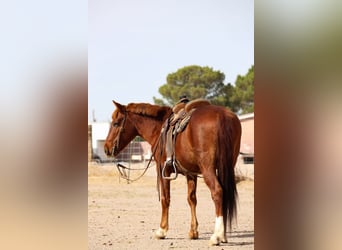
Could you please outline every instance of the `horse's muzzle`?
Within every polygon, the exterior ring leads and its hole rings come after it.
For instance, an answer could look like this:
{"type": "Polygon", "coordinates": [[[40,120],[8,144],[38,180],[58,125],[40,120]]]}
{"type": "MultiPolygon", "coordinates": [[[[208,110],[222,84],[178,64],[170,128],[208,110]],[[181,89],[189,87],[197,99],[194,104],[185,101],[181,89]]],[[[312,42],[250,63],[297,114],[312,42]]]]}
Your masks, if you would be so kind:
{"type": "Polygon", "coordinates": [[[106,144],[104,147],[104,151],[107,156],[111,156],[112,154],[112,153],[108,146],[106,144]]]}
{"type": "Polygon", "coordinates": [[[113,157],[117,155],[118,153],[118,149],[116,144],[112,147],[111,154],[109,154],[113,157]]]}
{"type": "Polygon", "coordinates": [[[109,154],[108,150],[109,151],[107,147],[105,145],[104,150],[105,153],[108,157],[108,152],[109,154]]]}
{"type": "Polygon", "coordinates": [[[116,145],[115,145],[111,148],[107,145],[104,146],[104,151],[107,156],[110,157],[114,157],[118,152],[116,145]]]}

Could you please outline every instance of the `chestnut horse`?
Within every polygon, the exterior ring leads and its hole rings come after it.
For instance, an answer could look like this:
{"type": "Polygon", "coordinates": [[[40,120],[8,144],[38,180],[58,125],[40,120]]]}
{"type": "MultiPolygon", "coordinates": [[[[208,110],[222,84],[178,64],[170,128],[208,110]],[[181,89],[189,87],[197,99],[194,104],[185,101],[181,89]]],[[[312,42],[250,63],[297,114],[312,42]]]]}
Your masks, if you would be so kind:
{"type": "MultiPolygon", "coordinates": [[[[187,199],[191,209],[191,223],[189,237],[194,240],[198,238],[196,210],[197,199],[196,197],[197,175],[201,174],[206,184],[210,190],[212,199],[215,205],[216,216],[214,232],[209,241],[209,245],[217,245],[223,242],[227,242],[226,231],[228,221],[230,229],[232,221],[236,216],[236,204],[237,194],[234,169],[240,149],[241,125],[237,116],[228,109],[220,106],[208,105],[197,107],[184,131],[176,136],[175,156],[181,167],[177,168],[178,172],[186,176],[188,189],[188,195],[187,199]]],[[[163,125],[173,112],[170,107],[154,105],[143,103],[131,103],[126,106],[113,101],[116,107],[112,115],[112,121],[104,147],[105,153],[109,156],[115,156],[122,150],[138,135],[145,139],[152,146],[156,163],[158,179],[158,185],[161,197],[162,212],[160,226],[155,233],[156,238],[164,239],[169,228],[168,220],[170,200],[170,179],[162,177],[162,169],[166,159],[165,146],[160,143],[160,136],[163,125]]],[[[166,177],[170,177],[171,169],[164,172],[166,177]]]]}

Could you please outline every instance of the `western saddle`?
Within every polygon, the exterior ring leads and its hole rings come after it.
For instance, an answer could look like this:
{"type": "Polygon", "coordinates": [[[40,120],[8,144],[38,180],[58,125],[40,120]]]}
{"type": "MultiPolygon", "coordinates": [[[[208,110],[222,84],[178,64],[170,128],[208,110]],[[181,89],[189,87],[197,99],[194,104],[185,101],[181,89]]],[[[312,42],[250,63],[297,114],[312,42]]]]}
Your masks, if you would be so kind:
{"type": "Polygon", "coordinates": [[[162,168],[162,178],[172,180],[176,179],[178,174],[178,170],[184,173],[191,174],[183,167],[179,163],[176,158],[175,151],[175,146],[177,135],[182,132],[183,132],[190,120],[192,114],[197,108],[201,106],[210,105],[209,101],[202,99],[197,99],[190,101],[186,98],[182,98],[172,109],[173,112],[169,118],[165,122],[161,131],[162,147],[165,148],[166,155],[166,159],[163,167],[162,168]],[[165,169],[170,168],[172,174],[170,176],[165,176],[165,169]]]}

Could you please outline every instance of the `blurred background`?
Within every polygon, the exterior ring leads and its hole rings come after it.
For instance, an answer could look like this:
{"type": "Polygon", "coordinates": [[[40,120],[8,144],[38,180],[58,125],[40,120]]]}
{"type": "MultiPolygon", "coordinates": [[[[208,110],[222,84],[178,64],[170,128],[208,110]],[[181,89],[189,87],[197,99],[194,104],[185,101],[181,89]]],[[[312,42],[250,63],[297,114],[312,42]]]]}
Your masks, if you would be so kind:
{"type": "Polygon", "coordinates": [[[87,249],[87,173],[86,169],[87,155],[87,43],[88,1],[66,1],[50,2],[33,0],[29,2],[23,1],[13,1],[2,4],[0,11],[1,42],[0,53],[1,90],[0,95],[1,124],[0,177],[1,216],[0,231],[1,236],[0,249],[87,249]]]}
{"type": "Polygon", "coordinates": [[[341,237],[342,219],[341,208],[342,174],[342,161],[340,156],[342,152],[342,103],[341,44],[342,39],[341,2],[332,1],[255,1],[255,169],[256,186],[255,191],[255,221],[256,225],[255,244],[257,249],[340,249],[342,245],[341,237]]]}
{"type": "MultiPolygon", "coordinates": [[[[254,2],[255,14],[255,217],[255,249],[341,249],[342,216],[341,186],[342,121],[341,48],[342,40],[341,3],[334,1],[258,1],[254,2]]],[[[87,57],[88,1],[56,2],[32,1],[11,1],[3,5],[0,11],[0,26],[2,31],[0,67],[1,90],[0,94],[1,110],[0,190],[1,204],[0,249],[87,249],[87,77],[87,57]]]]}

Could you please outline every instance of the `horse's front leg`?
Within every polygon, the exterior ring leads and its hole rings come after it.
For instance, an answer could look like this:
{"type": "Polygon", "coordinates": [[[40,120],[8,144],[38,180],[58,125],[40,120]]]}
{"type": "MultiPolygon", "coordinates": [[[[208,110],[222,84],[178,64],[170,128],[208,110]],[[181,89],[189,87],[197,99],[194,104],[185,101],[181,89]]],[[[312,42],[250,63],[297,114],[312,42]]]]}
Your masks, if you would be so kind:
{"type": "Polygon", "coordinates": [[[198,223],[196,214],[196,210],[197,200],[196,196],[197,180],[197,176],[193,177],[187,176],[188,193],[188,197],[187,198],[191,211],[191,225],[189,233],[189,238],[192,239],[198,239],[198,233],[197,229],[198,227],[198,223]]]}
{"type": "MultiPolygon", "coordinates": [[[[164,178],[160,177],[161,198],[162,212],[161,220],[159,229],[155,232],[155,237],[158,239],[164,239],[168,230],[168,218],[169,214],[170,198],[170,180],[162,179],[164,178]]],[[[170,173],[165,173],[167,177],[168,175],[169,177],[170,173]]]]}

